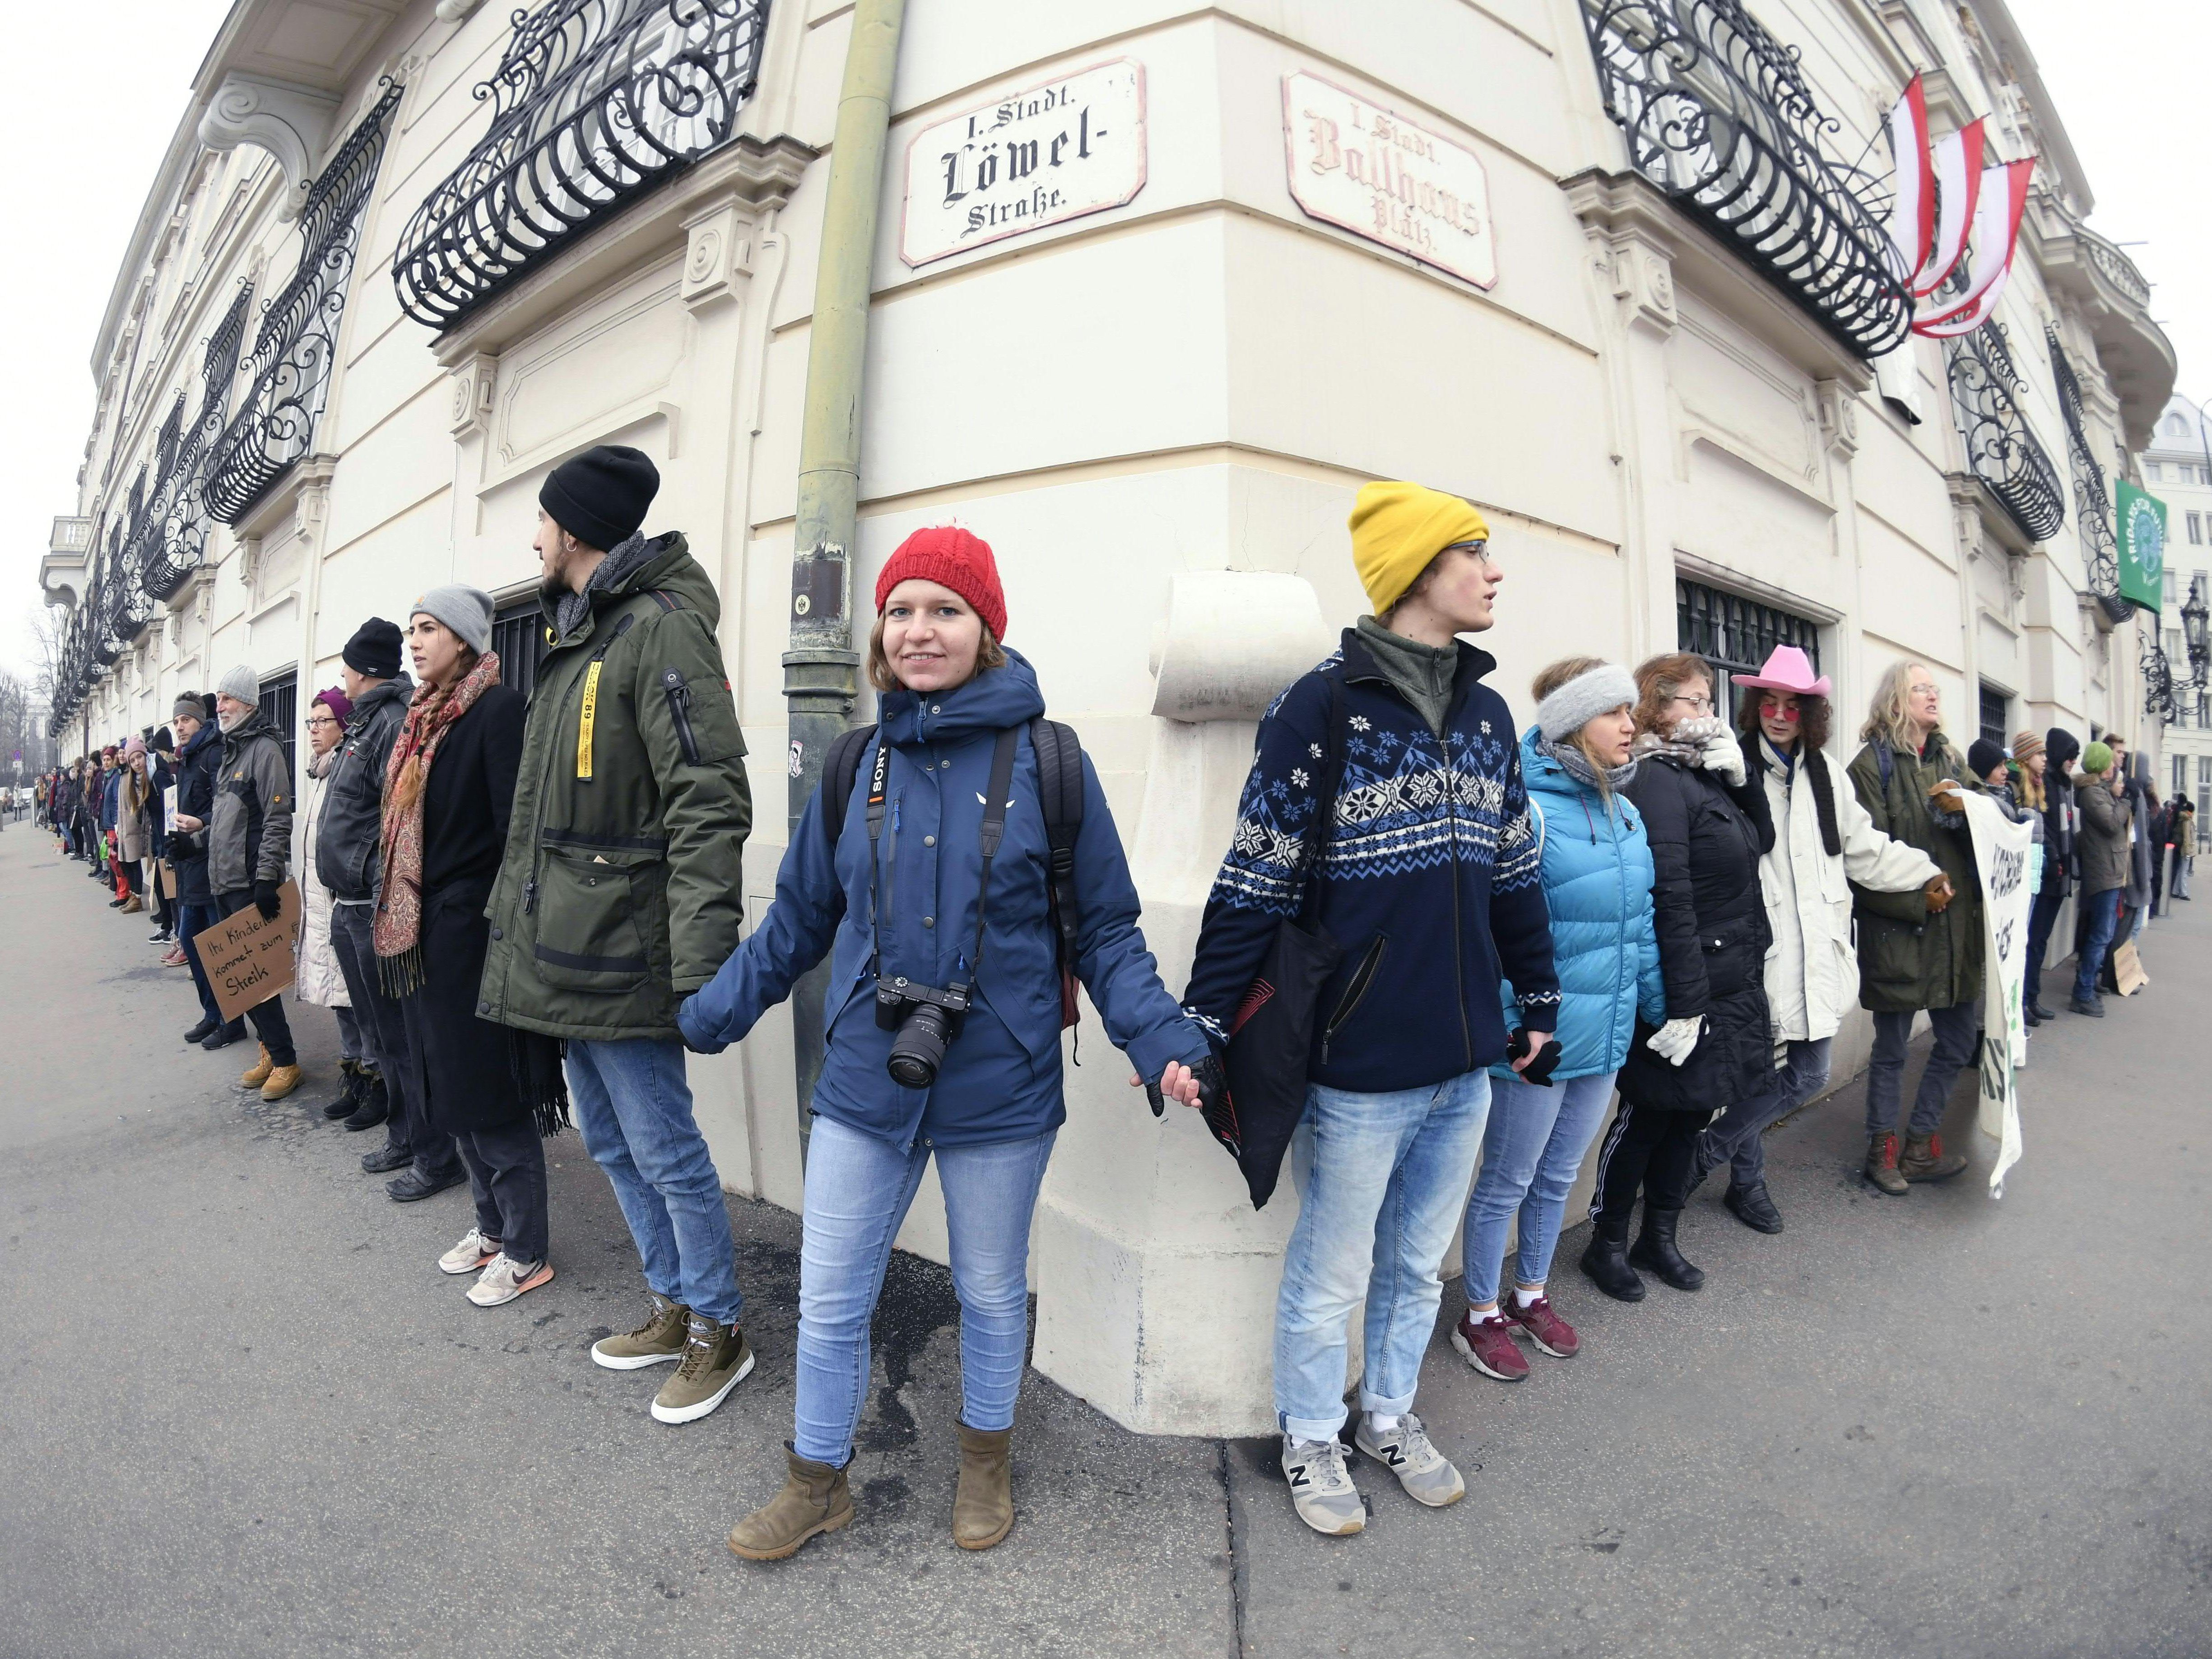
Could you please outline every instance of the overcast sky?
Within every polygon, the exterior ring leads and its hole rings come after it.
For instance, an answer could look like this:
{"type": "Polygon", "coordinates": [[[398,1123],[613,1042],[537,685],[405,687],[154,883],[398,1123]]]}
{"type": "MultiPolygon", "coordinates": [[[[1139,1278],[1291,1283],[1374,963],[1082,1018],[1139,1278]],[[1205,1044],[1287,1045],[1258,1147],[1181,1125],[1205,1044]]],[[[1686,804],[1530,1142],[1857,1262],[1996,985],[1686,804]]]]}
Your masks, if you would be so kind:
{"type": "MultiPolygon", "coordinates": [[[[6,356],[9,395],[0,400],[0,666],[27,672],[33,659],[29,623],[41,610],[36,573],[53,517],[75,511],[75,481],[94,404],[89,358],[123,253],[199,63],[230,0],[100,0],[97,35],[87,36],[79,7],[12,6],[8,34],[18,68],[0,80],[0,153],[9,156],[8,259],[0,264],[0,313],[13,326],[6,356]]],[[[2197,0],[2011,0],[2096,195],[2093,225],[2128,249],[2155,285],[2153,313],[2177,343],[2184,392],[2212,397],[2212,210],[2204,202],[2199,167],[2212,149],[2202,100],[2212,54],[2212,9],[2197,0]]]]}

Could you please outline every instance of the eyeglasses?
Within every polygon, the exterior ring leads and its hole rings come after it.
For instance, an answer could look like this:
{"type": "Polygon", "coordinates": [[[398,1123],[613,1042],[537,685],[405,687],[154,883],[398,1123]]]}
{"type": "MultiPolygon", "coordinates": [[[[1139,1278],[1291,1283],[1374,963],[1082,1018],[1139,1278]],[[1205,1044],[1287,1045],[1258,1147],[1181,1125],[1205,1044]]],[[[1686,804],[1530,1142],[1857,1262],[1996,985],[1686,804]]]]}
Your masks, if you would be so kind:
{"type": "Polygon", "coordinates": [[[1773,719],[1794,723],[1802,720],[1802,710],[1795,704],[1785,706],[1763,700],[1759,707],[1761,719],[1773,719]]]}
{"type": "Polygon", "coordinates": [[[1486,562],[1489,560],[1486,540],[1478,540],[1463,541],[1448,544],[1439,551],[1460,550],[1472,554],[1477,559],[1486,562]]]}
{"type": "Polygon", "coordinates": [[[338,723],[335,719],[325,716],[311,716],[305,723],[308,728],[313,729],[320,726],[336,726],[338,723]]]}
{"type": "Polygon", "coordinates": [[[1680,703],[1694,711],[1701,712],[1710,710],[1713,706],[1712,698],[1707,694],[1685,694],[1678,693],[1670,700],[1675,703],[1680,703]]]}
{"type": "Polygon", "coordinates": [[[1924,695],[1932,696],[1938,695],[1939,689],[1936,685],[1928,683],[1914,684],[1908,688],[1911,694],[1916,696],[1924,695]]]}

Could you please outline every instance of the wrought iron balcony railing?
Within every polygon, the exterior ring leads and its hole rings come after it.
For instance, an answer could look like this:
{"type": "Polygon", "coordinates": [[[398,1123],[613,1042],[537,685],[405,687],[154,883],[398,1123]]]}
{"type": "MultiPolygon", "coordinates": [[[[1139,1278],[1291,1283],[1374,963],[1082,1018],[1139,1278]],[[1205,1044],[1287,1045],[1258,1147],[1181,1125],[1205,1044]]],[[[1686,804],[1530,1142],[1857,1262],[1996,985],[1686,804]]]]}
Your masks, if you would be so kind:
{"type": "Polygon", "coordinates": [[[1830,157],[1825,139],[1840,125],[1820,112],[1800,71],[1795,52],[1777,42],[1734,0],[1580,0],[1607,113],[1626,135],[1634,169],[1713,229],[1855,355],[1871,360],[1903,341],[1912,319],[1910,298],[1893,270],[1887,234],[1861,194],[1871,183],[1830,157]]]}
{"type": "Polygon", "coordinates": [[[268,303],[246,367],[252,382],[238,410],[214,441],[206,467],[204,490],[209,513],[217,520],[235,525],[296,462],[311,453],[314,431],[329,387],[338,328],[358,248],[361,222],[385,147],[388,123],[404,89],[390,82],[381,98],[341,145],[308,192],[301,216],[302,252],[292,281],[268,303]]]}
{"type": "MultiPolygon", "coordinates": [[[[207,465],[224,427],[230,386],[236,375],[252,297],[251,286],[243,283],[209,340],[203,362],[201,407],[190,426],[183,428],[155,489],[149,509],[145,543],[136,562],[143,590],[155,600],[171,599],[202,562],[211,520],[206,493],[207,465]]],[[[179,393],[177,413],[183,414],[183,393],[179,393]]]]}
{"type": "Polygon", "coordinates": [[[1947,341],[1948,378],[1954,412],[1971,467],[2030,542],[2047,541],[2057,532],[2064,520],[2063,488],[2056,466],[2028,425],[2020,405],[2027,388],[2011,356],[2002,326],[1993,320],[1973,332],[1947,341]]]}
{"type": "Polygon", "coordinates": [[[2087,431],[2081,386],[2054,327],[2046,324],[2046,338],[2063,422],[2066,426],[2074,503],[2090,591],[2108,618],[2115,623],[2124,621],[2132,607],[2119,593],[2116,520],[2102,466],[2096,459],[2087,431]]]}
{"type": "Polygon", "coordinates": [[[494,105],[490,128],[461,166],[422,202],[402,234],[392,269],[402,309],[422,323],[443,330],[730,137],[757,81],[769,0],[550,0],[533,12],[516,11],[513,40],[494,75],[474,90],[494,105]]]}

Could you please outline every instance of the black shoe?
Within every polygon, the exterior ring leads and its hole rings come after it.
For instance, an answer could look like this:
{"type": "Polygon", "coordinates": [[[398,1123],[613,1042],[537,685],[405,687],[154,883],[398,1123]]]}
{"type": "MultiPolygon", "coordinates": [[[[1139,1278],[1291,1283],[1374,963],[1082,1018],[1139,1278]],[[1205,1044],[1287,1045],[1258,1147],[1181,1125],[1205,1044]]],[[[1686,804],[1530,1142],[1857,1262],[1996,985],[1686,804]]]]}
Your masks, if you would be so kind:
{"type": "Polygon", "coordinates": [[[200,1042],[204,1049],[212,1052],[246,1038],[246,1024],[242,1020],[219,1026],[200,1042]]]}
{"type": "Polygon", "coordinates": [[[349,1131],[359,1132],[383,1124],[389,1118],[389,1098],[386,1085],[380,1076],[370,1073],[363,1078],[358,1104],[353,1113],[343,1120],[343,1125],[349,1131]]]}
{"type": "Polygon", "coordinates": [[[220,1021],[212,1017],[206,1017],[184,1034],[183,1040],[187,1044],[201,1044],[219,1028],[220,1021]]]}
{"type": "Polygon", "coordinates": [[[129,901],[121,896],[109,901],[109,908],[118,909],[129,901]]]}
{"type": "Polygon", "coordinates": [[[2040,1004],[2039,997],[2028,1002],[2026,1012],[2032,1014],[2039,1023],[2054,1021],[2057,1016],[2052,1011],[2040,1004]]]}
{"type": "Polygon", "coordinates": [[[2077,1014],[2094,1018],[2104,1018],[2105,1012],[2101,997],[2096,995],[2087,1000],[2076,995],[2069,1004],[2070,1011],[2077,1014]]]}
{"type": "Polygon", "coordinates": [[[412,1163],[413,1156],[411,1152],[394,1147],[388,1143],[382,1147],[364,1156],[361,1160],[361,1166],[364,1172],[373,1175],[382,1174],[407,1167],[412,1163]]]}
{"type": "Polygon", "coordinates": [[[1581,1270],[1607,1295],[1622,1302],[1634,1303],[1643,1300],[1646,1293],[1643,1281],[1629,1264],[1622,1240],[1605,1238],[1594,1231],[1592,1237],[1580,1261],[1581,1270]]]}
{"type": "Polygon", "coordinates": [[[167,927],[157,927],[148,937],[148,943],[174,943],[173,937],[167,927]]]}
{"type": "Polygon", "coordinates": [[[340,1091],[337,1097],[321,1108],[322,1115],[327,1119],[335,1120],[347,1117],[362,1105],[362,1075],[356,1062],[342,1059],[340,1065],[342,1078],[340,1091]]]}
{"type": "Polygon", "coordinates": [[[1770,1235],[1782,1233],[1784,1224],[1762,1181],[1747,1187],[1731,1185],[1724,1195],[1724,1205],[1743,1224],[1755,1231],[1770,1235]]]}
{"type": "Polygon", "coordinates": [[[1676,1225],[1680,1211],[1655,1209],[1647,1203],[1644,1214],[1644,1224],[1635,1243],[1629,1249],[1626,1258],[1632,1265],[1650,1269],[1672,1287],[1683,1291],[1698,1291],[1705,1282],[1705,1273],[1680,1255],[1675,1243],[1676,1225]]]}
{"type": "Polygon", "coordinates": [[[465,1171],[458,1170],[435,1179],[424,1177],[419,1170],[410,1170],[386,1184],[386,1191],[395,1202],[409,1202],[420,1200],[460,1184],[466,1179],[465,1171]]]}

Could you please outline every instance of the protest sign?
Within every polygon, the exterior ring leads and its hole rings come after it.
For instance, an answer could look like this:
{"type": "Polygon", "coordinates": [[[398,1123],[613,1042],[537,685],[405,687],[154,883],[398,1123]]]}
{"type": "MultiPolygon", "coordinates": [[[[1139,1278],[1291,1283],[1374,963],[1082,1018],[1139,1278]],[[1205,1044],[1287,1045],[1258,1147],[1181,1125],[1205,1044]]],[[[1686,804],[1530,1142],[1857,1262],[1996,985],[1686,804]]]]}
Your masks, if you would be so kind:
{"type": "Polygon", "coordinates": [[[293,984],[297,972],[293,944],[301,915],[297,884],[288,880],[280,890],[280,913],[274,920],[264,920],[252,903],[203,932],[194,940],[222,1018],[228,1023],[293,984]]]}
{"type": "Polygon", "coordinates": [[[163,788],[164,835],[177,834],[179,810],[179,786],[172,784],[163,788]]]}
{"type": "Polygon", "coordinates": [[[2028,921],[2033,896],[2027,876],[2034,836],[2032,824],[2011,823],[1988,797],[1962,791],[1982,885],[1984,955],[1984,997],[1978,1127],[2000,1143],[1990,1183],[1992,1198],[2002,1198],[2004,1176],[2022,1154],[2016,1072],[2027,1061],[2022,1000],[2028,921]]]}

